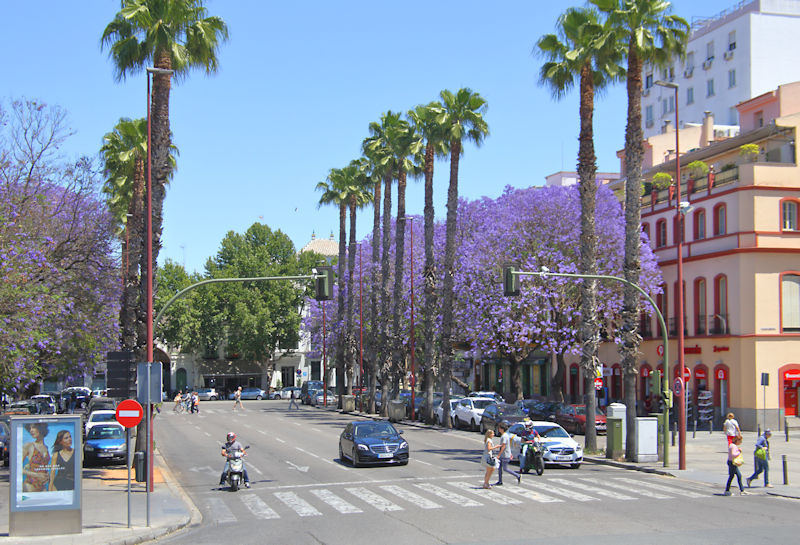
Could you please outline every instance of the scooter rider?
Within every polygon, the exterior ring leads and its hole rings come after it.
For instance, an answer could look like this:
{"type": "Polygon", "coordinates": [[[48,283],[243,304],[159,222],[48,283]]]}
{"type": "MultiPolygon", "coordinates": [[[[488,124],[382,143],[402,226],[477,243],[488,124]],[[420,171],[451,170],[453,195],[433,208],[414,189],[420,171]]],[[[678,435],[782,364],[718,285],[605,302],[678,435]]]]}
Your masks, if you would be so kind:
{"type": "MultiPolygon", "coordinates": [[[[230,463],[227,460],[228,452],[232,453],[236,451],[242,451],[246,455],[245,450],[241,443],[236,440],[236,434],[230,431],[227,435],[227,440],[221,451],[221,455],[227,459],[220,479],[220,486],[224,485],[228,475],[230,463]]],[[[243,465],[243,474],[245,487],[250,489],[250,483],[248,474],[246,469],[243,465]]]]}
{"type": "Polygon", "coordinates": [[[522,439],[522,445],[520,451],[520,468],[523,468],[527,466],[527,458],[526,460],[527,449],[524,448],[524,444],[528,442],[533,443],[539,442],[541,438],[535,428],[532,421],[528,420],[523,423],[525,430],[525,435],[522,439]]]}

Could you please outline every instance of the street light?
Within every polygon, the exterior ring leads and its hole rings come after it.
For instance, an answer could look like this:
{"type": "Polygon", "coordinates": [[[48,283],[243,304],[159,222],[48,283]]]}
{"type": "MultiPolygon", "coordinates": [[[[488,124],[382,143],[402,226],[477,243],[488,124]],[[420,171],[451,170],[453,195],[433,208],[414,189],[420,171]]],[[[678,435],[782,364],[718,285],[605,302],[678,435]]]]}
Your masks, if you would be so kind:
{"type": "Polygon", "coordinates": [[[674,90],[675,114],[676,164],[676,224],[677,230],[676,234],[677,262],[677,288],[676,292],[677,304],[677,325],[678,377],[675,382],[681,386],[677,401],[679,406],[678,416],[679,438],[679,470],[686,469],[685,451],[686,431],[686,388],[683,383],[685,374],[684,341],[684,318],[683,299],[684,295],[683,280],[683,264],[682,247],[684,232],[684,213],[688,210],[688,206],[684,206],[681,199],[680,149],[679,144],[679,87],[678,83],[656,80],[656,85],[674,90]]]}
{"type": "Polygon", "coordinates": [[[411,385],[411,403],[410,412],[411,420],[414,421],[415,417],[415,388],[416,384],[415,367],[415,336],[414,313],[414,275],[413,262],[414,258],[413,251],[413,224],[414,218],[406,215],[403,219],[410,222],[410,280],[411,284],[410,323],[410,341],[411,385]]]}
{"type": "Polygon", "coordinates": [[[364,387],[363,382],[363,293],[362,274],[363,272],[361,250],[361,245],[359,242],[358,246],[359,268],[359,350],[359,388],[360,410],[363,414],[364,387]]]}

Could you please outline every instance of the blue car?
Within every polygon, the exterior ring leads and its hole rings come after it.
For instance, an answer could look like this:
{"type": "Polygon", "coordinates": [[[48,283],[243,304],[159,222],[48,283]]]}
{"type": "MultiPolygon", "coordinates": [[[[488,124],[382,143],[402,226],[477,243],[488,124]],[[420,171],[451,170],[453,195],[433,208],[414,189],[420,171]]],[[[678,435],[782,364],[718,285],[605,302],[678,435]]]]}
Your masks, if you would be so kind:
{"type": "Polygon", "coordinates": [[[125,463],[127,454],[125,434],[125,429],[119,424],[105,423],[93,426],[89,431],[86,437],[84,447],[84,464],[87,465],[94,463],[109,464],[114,462],[119,463],[125,463]]]}
{"type": "Polygon", "coordinates": [[[354,468],[369,464],[392,464],[407,465],[409,460],[409,445],[401,436],[403,432],[396,429],[391,423],[383,421],[368,421],[364,422],[352,422],[348,424],[340,436],[339,445],[339,460],[349,458],[354,468]]]}

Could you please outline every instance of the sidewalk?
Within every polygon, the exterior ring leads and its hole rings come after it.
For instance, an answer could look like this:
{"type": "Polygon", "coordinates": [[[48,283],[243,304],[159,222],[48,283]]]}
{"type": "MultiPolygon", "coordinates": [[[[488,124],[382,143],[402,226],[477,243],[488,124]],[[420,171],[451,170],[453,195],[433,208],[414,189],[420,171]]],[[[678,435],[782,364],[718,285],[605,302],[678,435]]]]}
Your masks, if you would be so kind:
{"type": "MultiPolygon", "coordinates": [[[[191,525],[198,524],[203,518],[175,482],[164,461],[156,449],[154,473],[154,490],[150,495],[150,527],[146,527],[146,488],[144,484],[135,482],[132,474],[131,495],[131,528],[127,528],[127,471],[123,465],[120,469],[84,468],[82,484],[82,533],[76,534],[22,537],[8,535],[9,486],[7,469],[0,473],[0,545],[10,544],[31,545],[129,545],[152,540],[191,525]]],[[[46,520],[47,512],[42,512],[43,524],[46,520]]]]}

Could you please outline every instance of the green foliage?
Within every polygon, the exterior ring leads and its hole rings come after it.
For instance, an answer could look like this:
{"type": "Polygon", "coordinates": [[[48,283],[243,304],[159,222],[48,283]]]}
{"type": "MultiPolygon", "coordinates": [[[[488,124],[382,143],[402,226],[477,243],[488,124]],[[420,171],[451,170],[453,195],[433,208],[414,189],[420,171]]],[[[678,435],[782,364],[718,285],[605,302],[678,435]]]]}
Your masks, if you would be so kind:
{"type": "Polygon", "coordinates": [[[695,178],[700,177],[706,176],[709,171],[708,165],[704,162],[699,160],[695,160],[686,165],[686,168],[690,175],[695,178]]]}
{"type": "Polygon", "coordinates": [[[754,161],[758,156],[760,150],[758,144],[750,143],[740,146],[739,151],[739,155],[745,159],[749,161],[754,161]]]}
{"type": "Polygon", "coordinates": [[[653,188],[657,190],[662,190],[668,188],[673,182],[673,178],[670,174],[663,172],[658,172],[653,176],[652,183],[653,188]]]}

